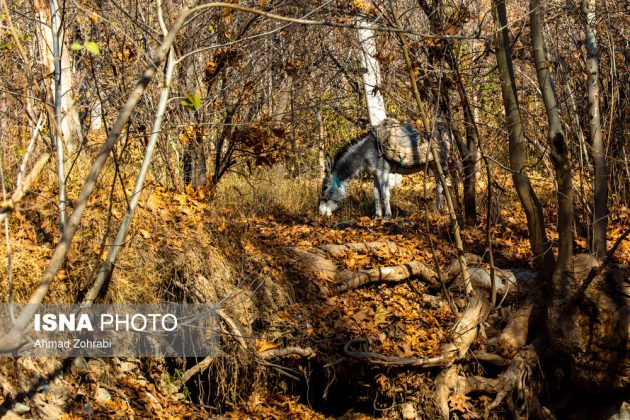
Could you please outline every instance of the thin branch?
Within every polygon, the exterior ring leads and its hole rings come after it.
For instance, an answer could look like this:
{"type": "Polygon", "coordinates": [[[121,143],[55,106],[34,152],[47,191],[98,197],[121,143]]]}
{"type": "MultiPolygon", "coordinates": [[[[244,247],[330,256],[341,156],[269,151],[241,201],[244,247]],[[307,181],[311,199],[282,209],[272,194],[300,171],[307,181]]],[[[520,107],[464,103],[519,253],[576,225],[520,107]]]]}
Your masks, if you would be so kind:
{"type": "Polygon", "coordinates": [[[40,131],[43,126],[44,120],[43,114],[40,114],[38,118],[37,122],[33,130],[31,137],[18,172],[16,184],[16,187],[19,188],[22,182],[24,174],[30,156],[35,148],[36,140],[39,136],[40,131]]]}
{"type": "Polygon", "coordinates": [[[192,9],[192,13],[211,8],[220,7],[260,15],[278,21],[313,26],[321,26],[343,28],[359,30],[361,29],[385,32],[403,33],[418,36],[427,39],[465,39],[477,41],[481,41],[481,38],[477,36],[451,35],[443,35],[426,33],[422,33],[407,29],[398,27],[392,27],[376,25],[362,25],[356,22],[348,23],[344,23],[339,20],[335,21],[323,19],[324,20],[314,20],[295,18],[279,15],[240,5],[222,2],[213,2],[200,5],[192,9]]]}
{"type": "Polygon", "coordinates": [[[216,358],[212,356],[207,356],[200,362],[191,368],[185,371],[177,380],[172,383],[176,390],[178,390],[188,381],[194,376],[203,372],[209,368],[212,363],[216,358]]]}

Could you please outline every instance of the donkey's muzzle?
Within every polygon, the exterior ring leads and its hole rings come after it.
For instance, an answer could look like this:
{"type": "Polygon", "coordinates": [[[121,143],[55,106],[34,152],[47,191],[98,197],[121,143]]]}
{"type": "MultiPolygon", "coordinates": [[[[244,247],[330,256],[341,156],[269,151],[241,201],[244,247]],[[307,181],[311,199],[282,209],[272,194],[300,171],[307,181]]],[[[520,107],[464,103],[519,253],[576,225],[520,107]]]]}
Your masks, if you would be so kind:
{"type": "Polygon", "coordinates": [[[319,207],[319,212],[322,216],[329,217],[331,216],[334,211],[338,208],[338,205],[335,201],[331,200],[320,200],[319,207]]]}

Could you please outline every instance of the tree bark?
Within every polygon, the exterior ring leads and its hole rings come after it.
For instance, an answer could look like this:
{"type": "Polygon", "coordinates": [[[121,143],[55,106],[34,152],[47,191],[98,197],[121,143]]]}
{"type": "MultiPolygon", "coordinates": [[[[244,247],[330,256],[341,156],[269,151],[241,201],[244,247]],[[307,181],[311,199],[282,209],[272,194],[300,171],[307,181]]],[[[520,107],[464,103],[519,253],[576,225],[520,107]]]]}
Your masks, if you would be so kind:
{"type": "Polygon", "coordinates": [[[206,183],[207,179],[207,173],[206,158],[204,144],[204,127],[200,124],[195,124],[191,134],[188,138],[188,142],[185,147],[183,155],[183,174],[185,184],[191,184],[194,189],[202,188],[206,183]]]}
{"type": "Polygon", "coordinates": [[[541,6],[540,0],[530,0],[530,25],[533,56],[537,73],[537,77],[546,111],[549,127],[549,138],[558,187],[558,223],[559,245],[558,260],[552,276],[552,288],[554,295],[561,299],[566,298],[566,278],[573,253],[573,189],[570,163],[565,140],[565,135],[562,126],[551,74],[547,66],[542,27],[541,6]]]}
{"type": "Polygon", "coordinates": [[[530,182],[527,172],[527,158],[526,147],[512,64],[505,0],[493,0],[493,13],[496,30],[496,55],[501,81],[501,86],[504,106],[506,114],[506,124],[509,136],[509,145],[510,165],[512,172],[512,178],[521,203],[526,215],[531,247],[534,254],[534,263],[543,279],[549,279],[555,264],[555,259],[551,250],[551,246],[546,236],[542,208],[541,204],[530,182]]]}
{"type": "MultiPolygon", "coordinates": [[[[462,162],[464,174],[464,205],[466,221],[469,225],[475,225],[477,222],[476,197],[476,182],[478,170],[478,161],[477,144],[479,143],[476,128],[476,121],[469,101],[463,86],[461,79],[457,82],[464,118],[466,144],[465,155],[462,155],[462,162]]],[[[451,67],[456,73],[457,78],[461,78],[456,57],[453,57],[451,67]]],[[[449,55],[453,55],[451,50],[449,55]]]]}
{"type": "MultiPolygon", "coordinates": [[[[463,139],[459,130],[453,128],[453,134],[459,153],[462,158],[464,194],[464,211],[466,224],[471,225],[475,225],[477,220],[476,199],[476,192],[475,188],[476,180],[475,176],[476,172],[475,163],[473,157],[474,143],[471,144],[468,127],[466,130],[466,140],[463,139]]],[[[468,125],[467,120],[464,124],[468,125]]]]}
{"type": "Polygon", "coordinates": [[[607,252],[606,234],[608,221],[608,172],[605,155],[600,117],[599,96],[599,50],[596,37],[595,26],[595,0],[582,0],[586,36],[587,60],[586,64],[587,70],[587,94],[588,98],[591,148],[595,174],[594,187],[594,205],[592,251],[596,257],[603,258],[607,252]]]}

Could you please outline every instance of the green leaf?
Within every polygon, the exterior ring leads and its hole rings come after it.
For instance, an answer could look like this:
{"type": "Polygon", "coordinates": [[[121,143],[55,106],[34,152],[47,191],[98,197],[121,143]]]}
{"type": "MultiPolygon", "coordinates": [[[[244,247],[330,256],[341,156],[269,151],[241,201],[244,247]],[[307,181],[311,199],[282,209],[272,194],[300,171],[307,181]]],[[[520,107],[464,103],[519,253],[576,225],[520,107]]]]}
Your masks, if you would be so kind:
{"type": "Polygon", "coordinates": [[[71,45],[71,49],[77,51],[79,51],[83,49],[83,45],[78,43],[74,43],[71,45]]]}
{"type": "Polygon", "coordinates": [[[100,49],[97,43],[93,42],[86,42],[85,45],[86,50],[92,54],[95,55],[100,55],[100,49]]]}
{"type": "Polygon", "coordinates": [[[199,108],[201,104],[201,100],[199,92],[195,92],[192,97],[192,106],[194,110],[200,109],[199,108]]]}
{"type": "Polygon", "coordinates": [[[201,104],[201,98],[199,93],[197,92],[196,92],[192,95],[187,96],[184,98],[180,99],[180,103],[184,106],[191,109],[195,110],[199,109],[199,108],[201,104]]]}

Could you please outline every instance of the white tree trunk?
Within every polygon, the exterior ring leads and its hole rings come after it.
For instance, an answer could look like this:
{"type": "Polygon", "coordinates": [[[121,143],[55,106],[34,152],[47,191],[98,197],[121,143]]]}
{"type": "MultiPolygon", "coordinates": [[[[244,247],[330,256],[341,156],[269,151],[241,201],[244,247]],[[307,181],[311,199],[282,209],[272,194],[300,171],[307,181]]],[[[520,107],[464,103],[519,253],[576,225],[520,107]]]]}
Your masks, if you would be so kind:
{"type": "MultiPolygon", "coordinates": [[[[72,66],[70,53],[64,42],[65,36],[63,29],[63,19],[62,12],[57,1],[50,1],[54,6],[52,12],[47,1],[39,0],[36,4],[36,16],[40,22],[38,36],[40,47],[40,54],[42,62],[51,75],[55,75],[55,57],[53,43],[53,29],[51,12],[55,14],[57,25],[60,29],[58,34],[61,63],[60,84],[61,118],[60,127],[64,144],[69,152],[73,152],[81,142],[81,133],[79,117],[75,104],[72,83],[72,66]]],[[[55,78],[51,76],[49,80],[51,95],[54,99],[56,89],[55,78]]]]}
{"type": "Polygon", "coordinates": [[[99,98],[97,98],[91,108],[90,115],[91,116],[90,121],[90,125],[89,129],[93,132],[99,132],[103,126],[103,120],[102,107],[99,98]]]}
{"type": "MultiPolygon", "coordinates": [[[[376,55],[375,31],[368,29],[359,29],[359,39],[361,46],[361,65],[364,70],[362,74],[370,123],[373,127],[382,123],[386,118],[386,112],[384,100],[381,88],[380,68],[376,55]]],[[[359,26],[368,26],[368,23],[364,21],[359,21],[359,26]]]]}

